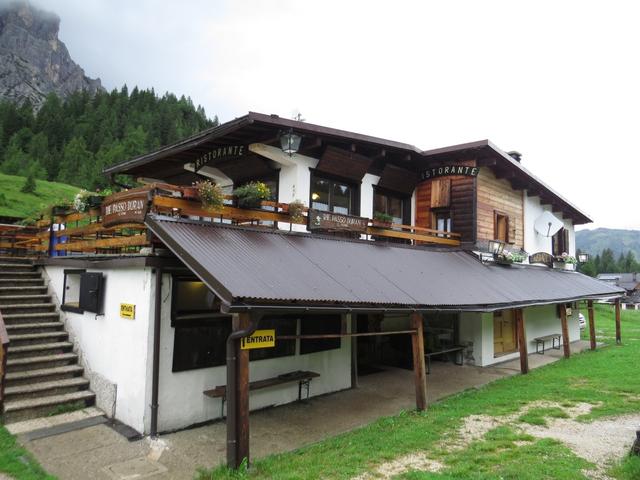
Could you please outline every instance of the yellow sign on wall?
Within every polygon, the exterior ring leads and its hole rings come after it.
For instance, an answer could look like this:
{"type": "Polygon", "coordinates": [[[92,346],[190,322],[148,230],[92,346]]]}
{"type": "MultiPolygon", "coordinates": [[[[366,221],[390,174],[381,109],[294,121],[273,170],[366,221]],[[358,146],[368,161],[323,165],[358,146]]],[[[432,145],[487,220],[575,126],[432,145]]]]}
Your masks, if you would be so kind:
{"type": "Polygon", "coordinates": [[[135,304],[127,304],[121,303],[120,306],[120,314],[121,318],[131,319],[135,319],[135,304]]]}
{"type": "Polygon", "coordinates": [[[250,349],[266,348],[270,348],[275,347],[275,329],[268,329],[266,330],[257,330],[250,336],[241,338],[241,349],[245,350],[250,349]]]}

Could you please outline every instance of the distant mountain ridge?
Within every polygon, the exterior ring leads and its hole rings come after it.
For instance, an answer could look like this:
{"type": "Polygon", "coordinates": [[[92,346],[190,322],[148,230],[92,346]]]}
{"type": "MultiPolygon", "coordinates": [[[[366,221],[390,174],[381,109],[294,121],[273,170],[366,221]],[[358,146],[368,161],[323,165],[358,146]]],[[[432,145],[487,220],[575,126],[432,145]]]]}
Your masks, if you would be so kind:
{"type": "Polygon", "coordinates": [[[16,1],[0,7],[0,98],[21,104],[28,99],[37,111],[42,105],[47,95],[53,92],[63,99],[74,92],[84,90],[93,93],[103,89],[100,79],[92,79],[86,76],[83,69],[73,61],[64,43],[58,39],[60,19],[56,14],[38,9],[24,1],[16,1]]]}
{"type": "Polygon", "coordinates": [[[603,249],[607,248],[612,249],[616,258],[622,253],[625,254],[629,251],[632,251],[637,259],[640,259],[640,230],[631,230],[599,228],[592,230],[581,230],[576,232],[576,248],[593,255],[601,253],[603,249]]]}

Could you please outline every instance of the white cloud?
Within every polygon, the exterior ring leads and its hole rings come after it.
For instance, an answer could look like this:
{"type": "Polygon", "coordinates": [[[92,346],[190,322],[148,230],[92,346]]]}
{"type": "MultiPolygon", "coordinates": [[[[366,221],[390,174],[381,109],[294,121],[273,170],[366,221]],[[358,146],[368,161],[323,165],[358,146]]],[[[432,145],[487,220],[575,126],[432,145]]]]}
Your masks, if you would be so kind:
{"type": "Polygon", "coordinates": [[[488,138],[503,148],[521,150],[525,166],[593,217],[597,226],[640,229],[640,215],[633,215],[638,178],[634,140],[638,125],[640,72],[637,59],[640,30],[636,25],[639,12],[635,2],[548,1],[528,2],[499,1],[395,2],[327,0],[321,2],[269,1],[216,2],[196,0],[178,2],[106,0],[49,0],[40,4],[62,16],[61,35],[75,60],[92,76],[100,76],[108,88],[129,84],[188,95],[225,121],[251,110],[290,116],[297,108],[308,121],[403,141],[427,148],[488,138]]]}

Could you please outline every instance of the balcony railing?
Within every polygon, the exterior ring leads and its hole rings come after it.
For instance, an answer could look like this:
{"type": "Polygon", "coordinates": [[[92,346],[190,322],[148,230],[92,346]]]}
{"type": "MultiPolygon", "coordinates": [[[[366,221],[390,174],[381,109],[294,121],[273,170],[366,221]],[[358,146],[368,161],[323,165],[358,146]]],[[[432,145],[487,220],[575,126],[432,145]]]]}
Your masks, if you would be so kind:
{"type": "MultiPolygon", "coordinates": [[[[117,254],[138,253],[142,247],[152,247],[152,240],[142,220],[113,226],[103,226],[102,208],[94,208],[84,212],[59,212],[57,208],[51,218],[44,218],[29,226],[0,225],[0,251],[10,255],[47,256],[82,254],[117,254]]],[[[150,184],[129,192],[136,193],[146,193],[148,212],[198,220],[266,228],[293,229],[294,225],[307,225],[307,208],[303,213],[303,218],[294,219],[289,213],[289,204],[263,200],[259,209],[238,208],[233,196],[227,196],[223,208],[210,210],[203,207],[200,201],[185,198],[183,187],[165,184],[150,184]]],[[[449,246],[460,246],[460,234],[407,225],[393,224],[381,226],[369,221],[365,234],[368,239],[379,241],[400,241],[413,244],[431,244],[449,246]]],[[[107,197],[104,202],[109,202],[112,197],[107,197]]]]}

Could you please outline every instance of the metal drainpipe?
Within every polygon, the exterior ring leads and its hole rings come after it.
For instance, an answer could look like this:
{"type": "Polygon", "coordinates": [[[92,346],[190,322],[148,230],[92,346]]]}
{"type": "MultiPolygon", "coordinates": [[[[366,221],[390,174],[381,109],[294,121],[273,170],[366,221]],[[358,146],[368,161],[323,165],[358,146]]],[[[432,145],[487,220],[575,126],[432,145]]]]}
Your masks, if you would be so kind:
{"type": "Polygon", "coordinates": [[[155,268],[155,297],[153,337],[153,353],[152,376],[151,418],[150,433],[151,437],[157,437],[158,405],[159,387],[159,370],[160,348],[161,311],[162,297],[162,276],[163,272],[161,268],[155,268]]]}
{"type": "Polygon", "coordinates": [[[234,331],[227,337],[226,345],[227,387],[226,385],[227,405],[227,419],[226,423],[227,433],[227,465],[232,468],[237,468],[242,459],[236,458],[237,432],[237,426],[236,421],[237,417],[236,406],[237,377],[236,372],[237,348],[239,339],[253,334],[257,328],[258,323],[258,319],[251,319],[250,323],[248,328],[234,331]]]}

